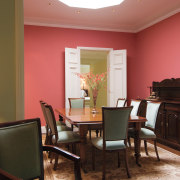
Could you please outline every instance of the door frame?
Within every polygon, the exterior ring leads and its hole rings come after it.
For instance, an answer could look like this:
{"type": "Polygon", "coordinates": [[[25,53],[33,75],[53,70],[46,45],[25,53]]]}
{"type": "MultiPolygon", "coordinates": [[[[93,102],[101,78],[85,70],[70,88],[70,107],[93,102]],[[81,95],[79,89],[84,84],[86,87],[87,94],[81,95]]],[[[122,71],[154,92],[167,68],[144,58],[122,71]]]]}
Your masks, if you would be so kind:
{"type": "MultiPolygon", "coordinates": [[[[102,51],[109,51],[107,52],[113,51],[113,48],[107,48],[93,47],[83,47],[77,46],[77,50],[79,51],[79,58],[78,56],[79,60],[81,60],[80,53],[81,50],[89,50],[102,51]]],[[[108,56],[106,59],[108,65],[108,56]]],[[[107,92],[107,100],[108,98],[109,92],[108,94],[107,92]]],[[[107,70],[107,76],[108,74],[108,68],[107,70]]]]}

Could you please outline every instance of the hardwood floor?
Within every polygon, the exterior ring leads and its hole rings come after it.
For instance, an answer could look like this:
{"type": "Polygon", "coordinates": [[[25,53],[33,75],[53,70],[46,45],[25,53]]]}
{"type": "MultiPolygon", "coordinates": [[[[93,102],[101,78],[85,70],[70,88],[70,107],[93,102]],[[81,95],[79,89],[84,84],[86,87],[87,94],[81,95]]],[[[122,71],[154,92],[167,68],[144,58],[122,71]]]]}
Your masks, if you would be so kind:
{"type": "MultiPolygon", "coordinates": [[[[159,155],[160,157],[160,161],[157,161],[156,155],[154,150],[154,146],[151,141],[148,143],[148,147],[149,157],[145,154],[143,142],[142,143],[140,163],[143,166],[139,167],[135,164],[134,156],[133,143],[133,138],[132,141],[132,148],[129,148],[128,153],[129,154],[128,158],[132,180],[138,180],[142,179],[155,180],[155,179],[166,180],[172,179],[175,180],[179,180],[180,174],[180,151],[175,150],[173,149],[157,143],[159,155]]],[[[55,172],[53,169],[54,160],[52,164],[46,153],[45,152],[44,157],[45,180],[56,180],[60,179],[67,180],[73,180],[74,178],[73,167],[73,163],[65,158],[59,157],[58,169],[55,172]]],[[[81,171],[82,179],[87,180],[95,179],[98,180],[102,179],[102,155],[100,151],[96,151],[96,168],[94,172],[92,169],[91,145],[89,142],[87,145],[87,154],[88,158],[87,169],[88,173],[81,171]]],[[[107,153],[107,169],[108,167],[107,178],[108,180],[127,179],[127,176],[123,160],[123,156],[121,156],[122,163],[121,168],[117,168],[117,158],[116,154],[111,153],[107,153]]],[[[45,134],[42,135],[43,141],[45,140],[45,134]]]]}
{"type": "MultiPolygon", "coordinates": [[[[167,146],[163,145],[159,143],[157,143],[157,146],[162,148],[175,154],[180,156],[180,151],[173,149],[167,146]]],[[[42,140],[44,144],[45,138],[45,134],[42,134],[42,140]]],[[[153,142],[149,141],[149,143],[153,144],[153,142]]]]}
{"type": "MultiPolygon", "coordinates": [[[[163,145],[159,143],[157,143],[157,146],[162,148],[175,154],[180,156],[180,151],[173,149],[167,146],[163,145]]],[[[151,141],[150,143],[152,143],[151,141]]]]}

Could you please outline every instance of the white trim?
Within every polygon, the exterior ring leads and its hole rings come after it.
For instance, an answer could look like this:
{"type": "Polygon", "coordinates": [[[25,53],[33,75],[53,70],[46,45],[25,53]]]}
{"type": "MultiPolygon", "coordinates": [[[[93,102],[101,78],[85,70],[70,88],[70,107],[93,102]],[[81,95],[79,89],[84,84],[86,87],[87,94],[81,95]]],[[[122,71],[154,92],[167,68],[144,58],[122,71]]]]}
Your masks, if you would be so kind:
{"type": "Polygon", "coordinates": [[[21,1],[15,1],[15,53],[16,71],[16,120],[24,119],[24,21],[23,2],[21,1]]]}
{"type": "Polygon", "coordinates": [[[112,48],[107,48],[93,47],[81,47],[77,46],[77,49],[82,50],[89,50],[102,51],[110,51],[114,49],[112,48]]]}
{"type": "Polygon", "coordinates": [[[109,28],[93,27],[73,25],[69,25],[58,23],[51,23],[37,22],[37,20],[33,20],[35,21],[31,20],[31,21],[25,19],[24,24],[27,25],[41,26],[52,27],[66,28],[73,29],[91,30],[102,31],[118,32],[122,32],[133,33],[136,31],[132,30],[126,30],[122,28],[123,29],[109,28]]]}
{"type": "Polygon", "coordinates": [[[41,22],[46,20],[51,21],[50,19],[46,19],[40,18],[42,19],[36,18],[24,18],[24,24],[27,25],[42,26],[53,27],[66,28],[77,29],[90,30],[105,31],[120,32],[137,33],[155,24],[160,22],[161,21],[166,19],[180,12],[180,8],[179,8],[165,15],[160,17],[153,21],[145,25],[140,28],[132,29],[133,27],[129,31],[127,28],[129,27],[121,28],[110,28],[94,27],[82,26],[74,25],[70,25],[59,23],[47,23],[41,22]]]}
{"type": "Polygon", "coordinates": [[[173,11],[165,15],[158,18],[150,23],[149,23],[138,29],[133,32],[136,33],[137,33],[143,30],[156,24],[174,15],[180,12],[180,8],[178,9],[173,11]]]}
{"type": "Polygon", "coordinates": [[[46,134],[46,127],[45,126],[41,126],[41,132],[42,134],[46,134]]]}

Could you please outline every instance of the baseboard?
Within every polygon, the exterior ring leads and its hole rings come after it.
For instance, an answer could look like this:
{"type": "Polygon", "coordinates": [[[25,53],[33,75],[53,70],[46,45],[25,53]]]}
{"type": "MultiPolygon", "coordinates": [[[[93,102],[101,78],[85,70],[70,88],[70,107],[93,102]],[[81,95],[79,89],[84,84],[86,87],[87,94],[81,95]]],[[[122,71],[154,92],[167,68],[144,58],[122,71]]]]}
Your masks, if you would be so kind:
{"type": "Polygon", "coordinates": [[[41,126],[41,130],[42,134],[45,134],[46,132],[46,127],[45,126],[41,126]]]}

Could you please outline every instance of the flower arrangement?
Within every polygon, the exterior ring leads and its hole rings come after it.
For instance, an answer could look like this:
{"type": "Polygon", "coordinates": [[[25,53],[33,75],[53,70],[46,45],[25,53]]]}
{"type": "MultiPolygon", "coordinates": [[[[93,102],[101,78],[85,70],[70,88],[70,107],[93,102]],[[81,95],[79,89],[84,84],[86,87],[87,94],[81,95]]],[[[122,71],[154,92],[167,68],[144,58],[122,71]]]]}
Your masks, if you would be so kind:
{"type": "Polygon", "coordinates": [[[76,73],[76,75],[82,79],[82,80],[86,82],[86,83],[90,88],[92,92],[93,98],[93,105],[94,103],[93,111],[96,112],[96,102],[99,90],[100,89],[104,86],[107,78],[107,72],[106,72],[99,74],[94,74],[91,72],[87,73],[76,73]]]}

